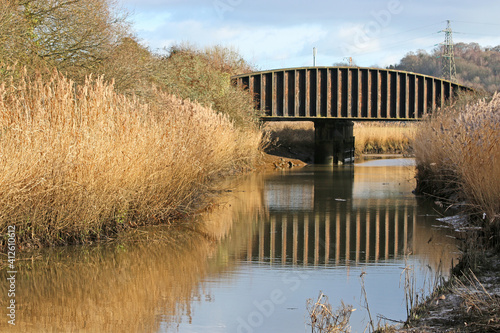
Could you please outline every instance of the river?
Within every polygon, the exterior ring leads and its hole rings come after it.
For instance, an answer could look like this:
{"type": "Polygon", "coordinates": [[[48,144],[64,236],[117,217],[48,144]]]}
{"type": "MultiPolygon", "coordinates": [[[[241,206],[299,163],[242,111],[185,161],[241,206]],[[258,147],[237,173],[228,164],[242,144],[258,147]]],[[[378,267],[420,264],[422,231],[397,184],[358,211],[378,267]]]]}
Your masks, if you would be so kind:
{"type": "MultiPolygon", "coordinates": [[[[457,255],[456,242],[450,230],[439,225],[436,219],[440,214],[432,203],[416,197],[411,193],[415,186],[413,159],[387,159],[336,167],[316,166],[276,173],[251,175],[231,181],[229,190],[218,193],[215,203],[183,226],[139,228],[108,244],[42,250],[18,264],[16,287],[16,331],[28,332],[310,332],[307,299],[317,299],[320,291],[327,295],[334,310],[344,303],[355,308],[350,321],[353,332],[363,332],[369,323],[368,308],[376,326],[378,315],[403,322],[406,318],[405,281],[411,283],[411,290],[420,293],[429,291],[438,275],[446,277],[457,255]]],[[[8,326],[6,318],[0,323],[0,330],[5,331],[8,326]]],[[[7,295],[7,285],[2,283],[0,294],[7,295]]]]}

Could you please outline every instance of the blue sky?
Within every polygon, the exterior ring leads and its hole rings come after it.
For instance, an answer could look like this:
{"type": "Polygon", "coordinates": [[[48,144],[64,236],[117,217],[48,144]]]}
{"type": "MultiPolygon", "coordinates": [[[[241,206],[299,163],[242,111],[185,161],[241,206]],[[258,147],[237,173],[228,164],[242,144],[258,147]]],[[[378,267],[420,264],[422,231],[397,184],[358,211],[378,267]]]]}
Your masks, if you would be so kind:
{"type": "Polygon", "coordinates": [[[430,51],[438,44],[444,41],[444,33],[440,31],[446,28],[446,20],[451,20],[454,42],[476,42],[483,46],[500,46],[500,1],[440,0],[308,0],[117,0],[129,12],[133,29],[142,42],[153,50],[159,51],[178,43],[189,43],[199,47],[218,45],[230,47],[236,50],[248,61],[261,70],[313,65],[313,47],[317,48],[317,65],[327,66],[346,61],[350,56],[358,66],[385,66],[397,63],[406,53],[420,49],[430,51]]]}

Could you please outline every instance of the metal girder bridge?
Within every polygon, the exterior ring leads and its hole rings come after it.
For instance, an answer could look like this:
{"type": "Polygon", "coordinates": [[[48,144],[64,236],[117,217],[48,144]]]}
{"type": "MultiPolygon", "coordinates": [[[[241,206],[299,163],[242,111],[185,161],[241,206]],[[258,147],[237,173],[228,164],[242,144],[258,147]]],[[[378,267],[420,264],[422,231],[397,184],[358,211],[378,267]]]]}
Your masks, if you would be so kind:
{"type": "Polygon", "coordinates": [[[315,125],[315,164],[352,163],[354,159],[353,121],[418,121],[427,113],[437,109],[453,98],[460,91],[466,91],[471,89],[451,81],[415,73],[388,69],[349,67],[301,67],[255,72],[231,77],[233,83],[250,91],[253,95],[263,121],[313,121],[315,125]]]}
{"type": "Polygon", "coordinates": [[[441,106],[458,91],[471,89],[454,82],[425,75],[402,71],[374,68],[344,67],[302,67],[255,72],[231,77],[234,83],[247,89],[253,94],[264,121],[283,120],[316,120],[323,119],[403,121],[420,120],[424,114],[441,106]]]}

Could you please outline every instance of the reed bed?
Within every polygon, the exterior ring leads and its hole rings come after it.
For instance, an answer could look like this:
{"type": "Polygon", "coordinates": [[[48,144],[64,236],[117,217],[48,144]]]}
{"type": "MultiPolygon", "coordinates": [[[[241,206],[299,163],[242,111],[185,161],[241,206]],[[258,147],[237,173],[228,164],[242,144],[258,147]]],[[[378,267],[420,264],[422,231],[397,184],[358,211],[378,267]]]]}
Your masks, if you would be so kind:
{"type": "Polygon", "coordinates": [[[392,153],[398,154],[407,153],[411,151],[411,142],[415,134],[415,125],[411,123],[363,123],[357,122],[354,127],[355,145],[355,150],[357,155],[366,154],[383,153],[381,154],[392,153]]]}
{"type": "Polygon", "coordinates": [[[15,225],[19,242],[29,245],[53,245],[88,242],[113,233],[130,225],[164,223],[183,217],[201,202],[215,179],[234,170],[250,166],[257,157],[262,134],[256,129],[239,129],[225,116],[191,102],[157,91],[149,104],[140,103],[137,99],[117,94],[112,84],[106,84],[102,78],[88,78],[84,85],[78,86],[55,71],[49,79],[31,78],[26,75],[5,82],[0,87],[0,225],[2,234],[6,234],[7,226],[15,225]]]}
{"type": "Polygon", "coordinates": [[[302,122],[284,121],[282,122],[269,122],[265,124],[265,130],[269,133],[270,139],[274,144],[282,145],[288,145],[292,146],[297,145],[308,145],[313,147],[314,143],[314,122],[302,122]]]}
{"type": "Polygon", "coordinates": [[[427,193],[448,199],[450,204],[460,203],[472,214],[477,214],[482,225],[499,227],[500,218],[500,132],[499,128],[500,120],[500,95],[497,94],[489,101],[483,99],[478,102],[455,107],[451,106],[434,113],[424,122],[420,125],[415,137],[414,146],[417,165],[417,191],[421,193],[427,193]]]}

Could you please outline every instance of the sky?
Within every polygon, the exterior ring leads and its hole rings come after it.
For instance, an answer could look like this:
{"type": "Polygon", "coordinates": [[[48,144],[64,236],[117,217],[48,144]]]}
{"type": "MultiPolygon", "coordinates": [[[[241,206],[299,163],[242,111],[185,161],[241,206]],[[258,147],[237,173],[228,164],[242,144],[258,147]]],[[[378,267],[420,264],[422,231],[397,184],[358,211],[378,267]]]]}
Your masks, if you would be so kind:
{"type": "Polygon", "coordinates": [[[476,42],[483,47],[500,45],[500,0],[468,0],[328,0],[118,0],[119,5],[128,11],[133,30],[141,42],[155,52],[161,52],[173,45],[187,43],[200,48],[217,45],[232,48],[258,70],[310,66],[314,63],[313,48],[316,48],[316,66],[330,66],[352,60],[354,64],[363,67],[384,67],[397,63],[405,54],[419,50],[430,52],[445,40],[445,30],[449,19],[454,43],[465,42],[476,42]]]}

